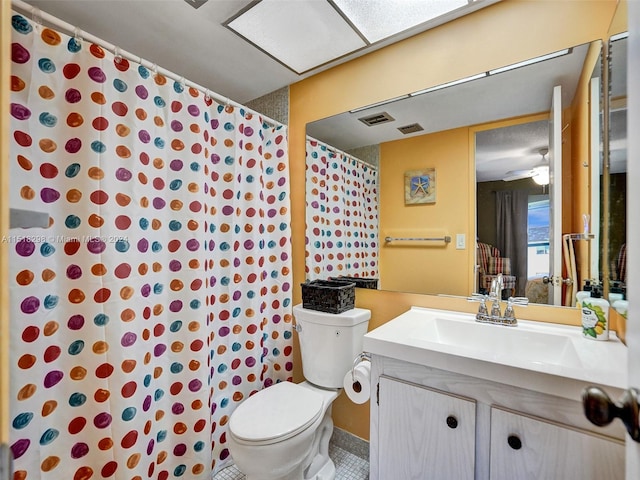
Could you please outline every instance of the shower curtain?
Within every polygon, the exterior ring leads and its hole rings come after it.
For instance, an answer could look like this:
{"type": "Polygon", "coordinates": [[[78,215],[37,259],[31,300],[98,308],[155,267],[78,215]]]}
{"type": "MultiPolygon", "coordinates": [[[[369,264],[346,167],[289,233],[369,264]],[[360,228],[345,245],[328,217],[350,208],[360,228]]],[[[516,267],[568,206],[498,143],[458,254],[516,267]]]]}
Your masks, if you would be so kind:
{"type": "Polygon", "coordinates": [[[49,213],[49,228],[13,229],[4,241],[10,242],[11,340],[11,442],[16,480],[113,478],[122,479],[206,479],[230,461],[225,439],[229,416],[242,399],[275,382],[292,379],[290,219],[286,128],[266,126],[258,115],[237,107],[217,104],[202,93],[88,43],[34,23],[17,13],[12,19],[11,138],[11,207],[49,213]]]}
{"type": "Polygon", "coordinates": [[[330,150],[327,146],[308,136],[306,143],[306,256],[305,268],[307,280],[324,279],[339,275],[372,278],[378,278],[378,204],[377,191],[378,187],[377,170],[364,162],[348,155],[330,150]]]}

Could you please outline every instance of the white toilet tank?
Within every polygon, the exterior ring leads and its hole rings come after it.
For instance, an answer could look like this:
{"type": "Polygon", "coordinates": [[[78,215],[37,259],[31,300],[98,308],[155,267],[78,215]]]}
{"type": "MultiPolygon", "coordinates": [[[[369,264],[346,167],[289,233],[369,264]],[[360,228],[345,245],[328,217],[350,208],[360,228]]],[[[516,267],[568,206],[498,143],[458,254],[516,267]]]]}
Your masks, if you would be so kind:
{"type": "Polygon", "coordinates": [[[366,309],[355,308],[339,314],[333,314],[303,308],[301,304],[293,307],[293,314],[296,321],[300,344],[304,377],[311,383],[323,388],[342,388],[344,375],[352,368],[354,359],[358,354],[362,353],[363,337],[367,332],[371,311],[366,309]]]}

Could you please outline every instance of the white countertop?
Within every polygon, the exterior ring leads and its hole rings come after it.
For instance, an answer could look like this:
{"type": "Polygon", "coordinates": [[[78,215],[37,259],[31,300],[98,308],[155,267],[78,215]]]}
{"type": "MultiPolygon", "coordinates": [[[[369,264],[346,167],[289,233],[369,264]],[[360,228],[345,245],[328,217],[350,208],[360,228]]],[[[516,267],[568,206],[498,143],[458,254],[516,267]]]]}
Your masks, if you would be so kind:
{"type": "Polygon", "coordinates": [[[516,327],[479,323],[473,314],[417,307],[413,308],[365,335],[363,349],[367,352],[409,362],[572,399],[579,399],[582,389],[589,384],[610,387],[612,398],[620,395],[627,386],[627,348],[611,331],[609,341],[597,341],[584,338],[581,327],[520,320],[516,327]]]}

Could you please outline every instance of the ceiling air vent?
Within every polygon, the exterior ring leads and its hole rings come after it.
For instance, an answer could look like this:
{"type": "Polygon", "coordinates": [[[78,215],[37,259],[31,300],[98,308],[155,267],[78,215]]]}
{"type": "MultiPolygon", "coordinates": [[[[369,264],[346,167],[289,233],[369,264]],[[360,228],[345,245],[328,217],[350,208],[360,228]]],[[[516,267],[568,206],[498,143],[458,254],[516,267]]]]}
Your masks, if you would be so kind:
{"type": "Polygon", "coordinates": [[[190,5],[194,8],[197,9],[209,0],[185,0],[186,3],[190,5]]]}
{"type": "Polygon", "coordinates": [[[373,126],[389,122],[396,120],[385,112],[381,113],[375,114],[367,117],[359,118],[359,120],[368,126],[373,126]]]}
{"type": "Polygon", "coordinates": [[[398,127],[398,129],[401,133],[406,135],[407,134],[418,132],[424,130],[422,126],[417,123],[412,124],[401,127],[398,127]]]}

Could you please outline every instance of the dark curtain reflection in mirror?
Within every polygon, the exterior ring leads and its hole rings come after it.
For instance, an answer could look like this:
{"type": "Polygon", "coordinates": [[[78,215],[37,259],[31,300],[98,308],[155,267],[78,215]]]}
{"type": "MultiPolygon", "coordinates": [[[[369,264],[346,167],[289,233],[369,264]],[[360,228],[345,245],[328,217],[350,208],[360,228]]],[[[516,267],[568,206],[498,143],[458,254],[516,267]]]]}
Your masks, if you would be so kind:
{"type": "Polygon", "coordinates": [[[516,276],[516,287],[515,292],[516,296],[524,296],[527,278],[527,253],[528,243],[527,226],[528,202],[529,196],[526,190],[515,190],[511,191],[496,191],[497,248],[503,252],[504,256],[511,259],[511,274],[516,276]]]}

